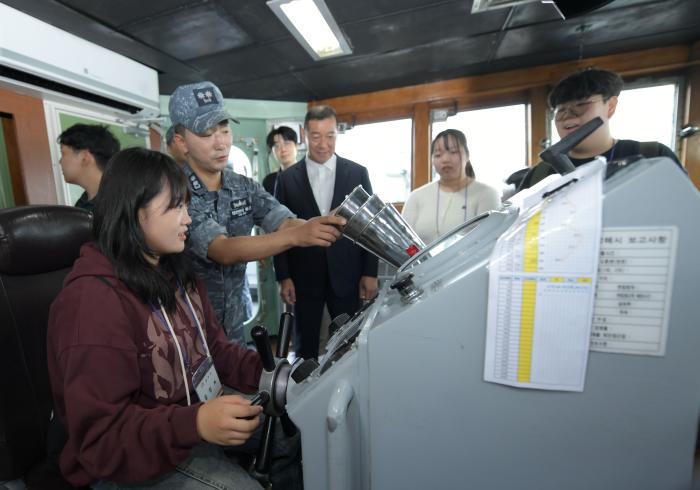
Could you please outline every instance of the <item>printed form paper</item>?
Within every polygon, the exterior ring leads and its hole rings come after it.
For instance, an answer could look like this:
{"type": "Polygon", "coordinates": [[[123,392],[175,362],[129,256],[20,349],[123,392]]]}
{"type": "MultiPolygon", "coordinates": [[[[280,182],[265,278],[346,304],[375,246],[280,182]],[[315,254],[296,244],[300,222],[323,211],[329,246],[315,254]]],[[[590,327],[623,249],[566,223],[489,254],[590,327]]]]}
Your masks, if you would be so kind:
{"type": "Polygon", "coordinates": [[[489,295],[484,380],[524,388],[573,391],[583,391],[588,355],[602,222],[602,186],[606,161],[598,159],[546,184],[537,199],[528,199],[518,219],[498,241],[490,260],[489,295]]]}
{"type": "Polygon", "coordinates": [[[604,228],[602,238],[590,346],[590,350],[612,353],[664,356],[665,351],[677,241],[677,227],[634,227],[604,228]]]}

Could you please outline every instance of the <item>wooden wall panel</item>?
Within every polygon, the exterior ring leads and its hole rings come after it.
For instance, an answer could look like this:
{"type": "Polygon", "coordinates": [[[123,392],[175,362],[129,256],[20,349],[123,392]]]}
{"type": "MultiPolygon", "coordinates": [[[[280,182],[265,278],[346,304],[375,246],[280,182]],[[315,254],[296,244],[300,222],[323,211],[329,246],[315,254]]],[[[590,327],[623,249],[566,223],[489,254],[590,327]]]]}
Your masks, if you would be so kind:
{"type": "Polygon", "coordinates": [[[11,182],[13,201],[15,205],[26,205],[28,202],[25,192],[24,185],[23,172],[21,167],[16,134],[15,122],[12,116],[9,114],[3,117],[2,126],[9,171],[11,182]]]}
{"type": "Polygon", "coordinates": [[[547,101],[548,87],[538,87],[530,90],[530,98],[529,144],[528,161],[529,165],[534,165],[540,161],[539,154],[543,149],[539,143],[547,138],[547,126],[548,120],[547,116],[548,106],[547,101]]]}
{"type": "Polygon", "coordinates": [[[430,134],[430,110],[427,103],[419,103],[414,107],[413,128],[413,134],[412,141],[413,143],[412,190],[426,183],[430,180],[430,169],[431,165],[429,156],[430,134]]]}
{"type": "Polygon", "coordinates": [[[17,194],[15,198],[16,205],[29,204],[54,204],[58,202],[57,198],[43,104],[42,100],[20,94],[0,88],[0,111],[11,114],[14,128],[17,154],[13,156],[19,162],[11,162],[11,168],[21,168],[21,183],[25,198],[24,203],[17,194]]]}
{"type": "Polygon", "coordinates": [[[156,131],[152,129],[149,129],[149,137],[150,149],[156,150],[160,150],[161,146],[161,138],[160,134],[156,131]]]}
{"type": "Polygon", "coordinates": [[[436,102],[447,99],[458,99],[468,95],[472,97],[492,95],[506,94],[554,84],[566,75],[583,68],[593,65],[614,70],[624,76],[635,76],[675,70],[687,66],[690,47],[686,46],[673,46],[642,51],[638,52],[591,58],[570,62],[509,71],[386,90],[358,95],[333,98],[313,102],[313,105],[325,104],[333,106],[339,115],[374,111],[401,106],[411,106],[420,102],[436,102]]]}
{"type": "MultiPolygon", "coordinates": [[[[680,45],[585,59],[564,63],[548,65],[392,89],[357,95],[333,98],[312,102],[308,105],[328,104],[334,107],[340,121],[362,123],[393,119],[412,115],[414,124],[413,139],[413,168],[412,185],[414,189],[428,182],[430,173],[429,152],[430,109],[456,106],[458,110],[522,102],[530,103],[529,164],[539,162],[540,142],[546,135],[546,96],[550,87],[566,76],[578,70],[591,66],[614,70],[626,78],[684,72],[693,72],[696,79],[690,103],[694,110],[695,121],[699,120],[700,91],[697,72],[700,68],[700,56],[690,54],[700,51],[697,46],[680,45]]],[[[697,185],[700,167],[700,153],[690,145],[698,145],[698,138],[689,140],[687,151],[688,159],[694,151],[696,160],[689,160],[686,164],[697,185]]]]}
{"type": "MultiPolygon", "coordinates": [[[[686,112],[687,116],[684,121],[696,126],[700,126],[700,67],[694,66],[689,70],[688,83],[686,112]]],[[[696,188],[700,189],[700,134],[697,134],[684,140],[685,164],[688,173],[696,188]]],[[[691,57],[695,60],[700,60],[700,41],[693,46],[691,57]]]]}

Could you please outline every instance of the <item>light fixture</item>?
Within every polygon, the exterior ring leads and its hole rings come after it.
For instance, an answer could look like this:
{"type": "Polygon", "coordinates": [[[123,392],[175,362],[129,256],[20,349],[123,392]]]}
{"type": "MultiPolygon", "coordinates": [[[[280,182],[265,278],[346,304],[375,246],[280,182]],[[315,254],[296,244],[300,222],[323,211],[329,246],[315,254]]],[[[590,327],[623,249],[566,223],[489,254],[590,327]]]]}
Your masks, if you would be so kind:
{"type": "Polygon", "coordinates": [[[602,7],[614,0],[579,0],[575,1],[567,0],[474,0],[471,13],[483,12],[506,7],[514,7],[529,3],[533,3],[538,1],[544,4],[551,4],[562,18],[566,19],[585,14],[602,7]]]}
{"type": "Polygon", "coordinates": [[[343,35],[323,0],[270,0],[266,3],[297,40],[309,53],[314,60],[318,60],[351,54],[352,50],[348,42],[343,35]]]}

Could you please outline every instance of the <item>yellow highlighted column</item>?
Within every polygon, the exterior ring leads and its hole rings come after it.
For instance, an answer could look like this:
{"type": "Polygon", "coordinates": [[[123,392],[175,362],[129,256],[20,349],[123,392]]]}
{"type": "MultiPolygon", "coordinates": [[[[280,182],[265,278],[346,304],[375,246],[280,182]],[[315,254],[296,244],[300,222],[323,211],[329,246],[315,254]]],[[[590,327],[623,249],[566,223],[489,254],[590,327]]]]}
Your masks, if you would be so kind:
{"type": "Polygon", "coordinates": [[[541,211],[538,211],[527,223],[525,231],[524,258],[524,262],[523,264],[524,272],[538,272],[538,246],[541,211]]]}
{"type": "MultiPolygon", "coordinates": [[[[520,325],[520,333],[517,378],[518,382],[530,382],[531,374],[533,338],[536,301],[537,281],[533,280],[523,280],[520,325]]],[[[525,231],[524,256],[523,268],[524,272],[538,272],[539,241],[539,234],[541,211],[539,211],[528,221],[525,231]]]]}
{"type": "Polygon", "coordinates": [[[520,382],[530,382],[531,372],[533,342],[537,281],[533,280],[523,281],[520,326],[519,353],[518,362],[517,380],[520,382]]]}

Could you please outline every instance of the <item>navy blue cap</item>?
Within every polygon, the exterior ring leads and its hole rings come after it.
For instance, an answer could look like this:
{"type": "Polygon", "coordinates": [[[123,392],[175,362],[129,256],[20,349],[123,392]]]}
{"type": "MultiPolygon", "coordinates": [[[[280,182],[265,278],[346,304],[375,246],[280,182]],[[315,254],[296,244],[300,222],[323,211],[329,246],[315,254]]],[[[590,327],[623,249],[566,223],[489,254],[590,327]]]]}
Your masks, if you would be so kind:
{"type": "Polygon", "coordinates": [[[218,87],[211,82],[206,81],[198,83],[183,85],[176,88],[170,98],[169,105],[169,113],[173,126],[180,124],[189,130],[197,134],[202,134],[211,128],[226,120],[231,120],[238,123],[236,119],[231,116],[225,108],[222,94],[218,87]]]}

